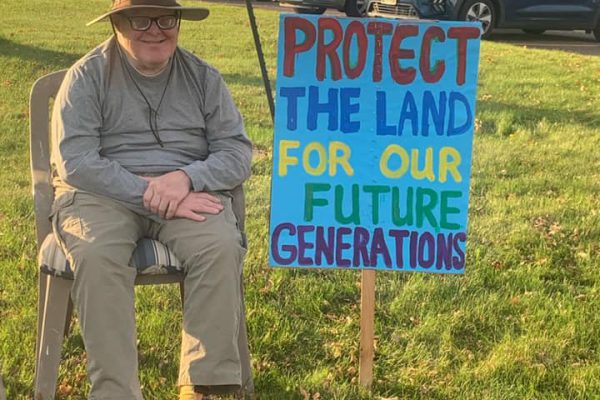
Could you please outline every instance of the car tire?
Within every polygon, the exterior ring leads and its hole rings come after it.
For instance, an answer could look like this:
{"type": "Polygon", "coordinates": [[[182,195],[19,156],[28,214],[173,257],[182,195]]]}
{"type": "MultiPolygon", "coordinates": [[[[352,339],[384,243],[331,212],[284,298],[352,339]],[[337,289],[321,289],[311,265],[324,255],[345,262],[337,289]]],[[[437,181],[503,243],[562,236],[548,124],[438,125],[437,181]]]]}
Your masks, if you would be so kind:
{"type": "Polygon", "coordinates": [[[522,29],[526,34],[537,35],[543,34],[546,30],[544,29],[522,29]]]}
{"type": "Polygon", "coordinates": [[[483,26],[482,38],[488,38],[496,25],[497,21],[497,11],[491,0],[467,0],[464,4],[459,14],[459,20],[481,22],[483,26]]]}
{"type": "Polygon", "coordinates": [[[318,7],[310,8],[298,7],[294,7],[293,10],[295,13],[302,14],[309,14],[318,15],[322,14],[326,11],[326,7],[318,7]]]}
{"type": "Polygon", "coordinates": [[[368,0],[346,0],[345,4],[344,9],[345,14],[350,17],[362,17],[366,15],[366,9],[368,4],[368,0]]]}

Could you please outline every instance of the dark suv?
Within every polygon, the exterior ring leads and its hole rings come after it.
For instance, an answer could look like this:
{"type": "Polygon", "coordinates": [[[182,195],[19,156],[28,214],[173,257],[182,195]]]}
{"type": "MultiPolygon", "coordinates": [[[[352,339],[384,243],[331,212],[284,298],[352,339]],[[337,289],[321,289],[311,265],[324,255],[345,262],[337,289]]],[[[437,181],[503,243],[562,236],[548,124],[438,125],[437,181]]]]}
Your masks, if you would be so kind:
{"type": "Polygon", "coordinates": [[[600,42],[600,0],[369,0],[367,6],[367,16],[381,16],[395,18],[420,18],[427,19],[481,21],[484,30],[483,37],[488,37],[494,28],[519,28],[528,33],[539,34],[549,29],[558,30],[583,30],[594,33],[596,40],[600,42]]]}

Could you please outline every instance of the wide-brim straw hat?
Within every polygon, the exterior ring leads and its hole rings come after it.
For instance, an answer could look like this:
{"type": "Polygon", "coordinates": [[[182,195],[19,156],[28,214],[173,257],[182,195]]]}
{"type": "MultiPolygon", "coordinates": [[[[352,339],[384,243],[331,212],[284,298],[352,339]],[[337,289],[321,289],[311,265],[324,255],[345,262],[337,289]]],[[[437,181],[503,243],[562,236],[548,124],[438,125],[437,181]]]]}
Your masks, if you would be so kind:
{"type": "Polygon", "coordinates": [[[188,20],[199,21],[207,18],[209,14],[209,10],[205,8],[195,7],[183,7],[174,0],[113,0],[111,10],[86,24],[88,26],[100,21],[104,20],[113,14],[123,11],[133,9],[144,8],[161,9],[177,11],[182,19],[188,20]]]}

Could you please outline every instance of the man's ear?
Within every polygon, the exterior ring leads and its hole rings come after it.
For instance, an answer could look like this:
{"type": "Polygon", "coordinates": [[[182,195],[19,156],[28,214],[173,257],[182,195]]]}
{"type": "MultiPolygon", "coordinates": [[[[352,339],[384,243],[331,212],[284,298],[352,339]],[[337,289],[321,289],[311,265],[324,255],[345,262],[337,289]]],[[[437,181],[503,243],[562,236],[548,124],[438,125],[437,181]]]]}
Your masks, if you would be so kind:
{"type": "Polygon", "coordinates": [[[121,25],[123,22],[123,18],[121,18],[116,14],[114,14],[109,16],[111,24],[112,24],[113,28],[114,29],[119,30],[117,31],[122,32],[121,25]]]}

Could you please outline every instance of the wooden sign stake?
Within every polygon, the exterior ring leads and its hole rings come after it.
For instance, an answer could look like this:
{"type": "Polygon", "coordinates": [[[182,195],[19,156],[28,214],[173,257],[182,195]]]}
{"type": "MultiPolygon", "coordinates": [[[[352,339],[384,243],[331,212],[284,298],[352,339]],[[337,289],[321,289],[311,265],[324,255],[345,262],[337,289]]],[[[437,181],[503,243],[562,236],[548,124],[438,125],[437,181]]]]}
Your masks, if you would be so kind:
{"type": "Polygon", "coordinates": [[[376,272],[373,270],[363,270],[361,277],[361,310],[360,333],[359,380],[361,385],[367,387],[371,386],[373,379],[374,340],[374,322],[375,300],[375,282],[376,272]]]}

